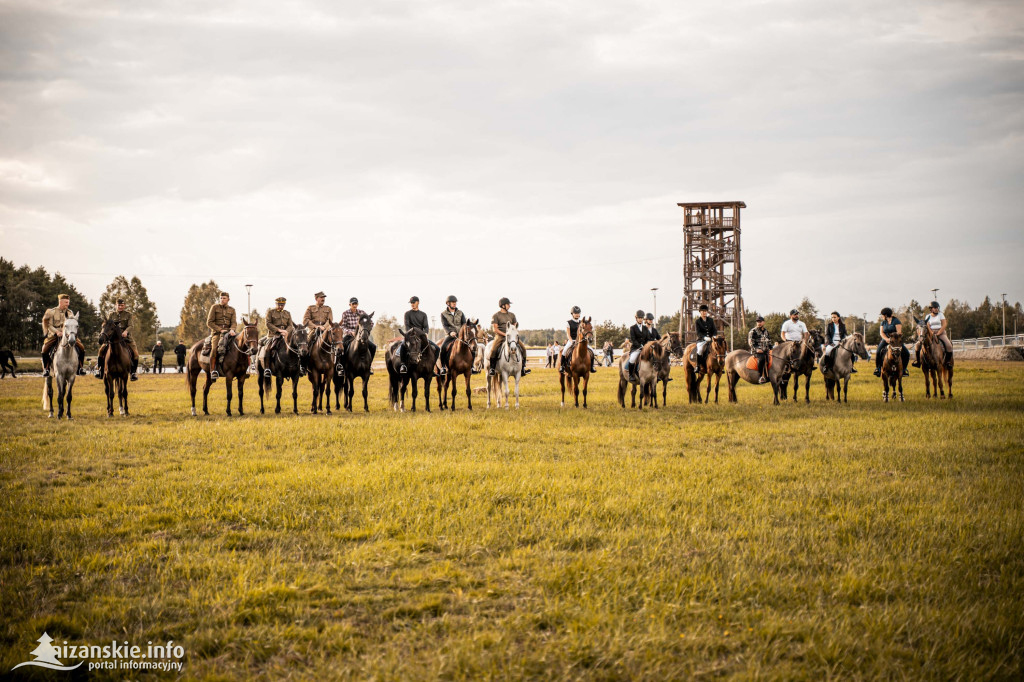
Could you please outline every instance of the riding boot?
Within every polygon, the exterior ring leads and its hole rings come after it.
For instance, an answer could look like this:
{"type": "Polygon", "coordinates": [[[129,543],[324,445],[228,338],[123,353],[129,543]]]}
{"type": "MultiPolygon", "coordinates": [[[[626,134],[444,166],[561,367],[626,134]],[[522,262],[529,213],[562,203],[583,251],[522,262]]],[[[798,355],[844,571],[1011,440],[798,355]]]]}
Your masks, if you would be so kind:
{"type": "Polygon", "coordinates": [[[49,351],[42,353],[41,358],[43,366],[43,378],[46,378],[50,376],[50,372],[52,361],[49,351]]]}
{"type": "Polygon", "coordinates": [[[598,372],[597,367],[596,355],[591,350],[590,354],[591,362],[591,372],[594,373],[598,372]]]}
{"type": "Polygon", "coordinates": [[[78,355],[79,365],[78,363],[77,375],[82,376],[86,374],[84,367],[84,363],[85,355],[84,348],[78,348],[76,344],[76,350],[78,355]]]}
{"type": "Polygon", "coordinates": [[[950,351],[944,351],[944,366],[948,369],[952,369],[953,365],[953,353],[950,351]]]}
{"type": "Polygon", "coordinates": [[[139,360],[137,356],[133,356],[132,360],[130,374],[130,381],[138,381],[137,370],[139,360]]]}
{"type": "Polygon", "coordinates": [[[915,367],[921,367],[920,352],[920,348],[915,346],[915,359],[913,363],[910,364],[915,367]]]}
{"type": "Polygon", "coordinates": [[[521,376],[525,376],[533,371],[526,367],[527,359],[526,350],[522,343],[519,343],[519,348],[522,354],[522,363],[521,376]]]}

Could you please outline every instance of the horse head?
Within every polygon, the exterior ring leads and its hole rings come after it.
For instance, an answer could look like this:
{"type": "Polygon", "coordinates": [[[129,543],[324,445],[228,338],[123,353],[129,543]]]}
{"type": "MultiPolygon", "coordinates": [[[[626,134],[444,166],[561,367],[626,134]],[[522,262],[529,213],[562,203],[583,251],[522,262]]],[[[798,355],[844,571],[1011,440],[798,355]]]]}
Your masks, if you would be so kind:
{"type": "Polygon", "coordinates": [[[259,330],[257,325],[242,317],[243,329],[241,334],[242,338],[241,343],[238,344],[240,349],[248,355],[252,355],[256,353],[259,345],[259,330]]]}
{"type": "Polygon", "coordinates": [[[308,357],[308,329],[304,326],[294,326],[287,334],[286,340],[290,349],[301,357],[308,357]]]}
{"type": "Polygon", "coordinates": [[[458,336],[459,340],[471,347],[475,345],[477,341],[477,337],[479,329],[478,327],[479,319],[468,319],[464,325],[460,329],[458,336]]]}
{"type": "Polygon", "coordinates": [[[819,358],[822,352],[822,347],[824,344],[824,335],[819,329],[814,329],[809,331],[812,343],[812,351],[815,359],[819,358]]]}
{"type": "Polygon", "coordinates": [[[678,357],[684,357],[685,350],[682,345],[681,337],[678,331],[668,332],[670,352],[678,357]]]}
{"type": "Polygon", "coordinates": [[[862,335],[860,332],[855,332],[847,338],[842,345],[849,343],[847,350],[866,360],[870,358],[867,348],[862,335]]]}
{"type": "Polygon", "coordinates": [[[119,323],[111,319],[108,319],[103,322],[101,329],[100,338],[101,343],[105,343],[118,342],[121,337],[121,329],[119,323]]]}
{"type": "Polygon", "coordinates": [[[577,333],[577,341],[581,343],[585,342],[590,343],[595,343],[594,331],[592,321],[592,317],[583,317],[580,322],[577,333]]]}
{"type": "Polygon", "coordinates": [[[419,365],[422,359],[423,354],[428,345],[428,341],[424,333],[418,329],[413,329],[406,331],[398,330],[404,338],[404,343],[406,351],[411,362],[415,365],[419,365]]]}
{"type": "Polygon", "coordinates": [[[506,334],[504,342],[508,348],[510,357],[515,357],[518,352],[518,342],[519,338],[517,325],[513,324],[509,324],[506,330],[506,334]]]}
{"type": "Polygon", "coordinates": [[[363,314],[359,316],[358,327],[356,337],[358,342],[365,343],[369,342],[370,334],[374,326],[373,318],[375,311],[368,314],[363,314]]]}
{"type": "Polygon", "coordinates": [[[73,316],[69,317],[65,320],[61,342],[62,346],[74,345],[77,339],[79,323],[79,317],[80,313],[75,313],[73,316]]]}

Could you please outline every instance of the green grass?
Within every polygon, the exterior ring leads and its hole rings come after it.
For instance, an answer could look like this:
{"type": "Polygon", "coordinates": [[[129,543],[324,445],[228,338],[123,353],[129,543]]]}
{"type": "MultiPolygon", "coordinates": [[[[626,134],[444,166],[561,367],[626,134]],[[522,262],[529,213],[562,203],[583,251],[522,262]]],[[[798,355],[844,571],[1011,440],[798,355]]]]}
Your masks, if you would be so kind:
{"type": "Polygon", "coordinates": [[[191,418],[182,377],[146,375],[131,387],[131,418],[106,418],[100,381],[79,379],[74,423],[49,421],[41,410],[39,378],[0,381],[3,434],[0,439],[0,671],[26,660],[40,633],[81,644],[175,640],[186,648],[184,675],[189,678],[469,678],[678,679],[691,677],[1017,679],[1024,673],[1024,419],[1024,364],[959,363],[953,401],[925,401],[919,373],[906,384],[908,403],[882,404],[880,383],[864,370],[852,382],[849,406],[825,404],[819,378],[811,402],[771,407],[771,390],[742,384],[737,405],[722,405],[688,406],[680,379],[671,384],[668,409],[640,413],[615,406],[615,374],[605,368],[593,378],[589,411],[558,408],[557,375],[537,370],[523,382],[522,410],[487,412],[479,395],[473,412],[438,414],[388,412],[382,373],[373,377],[370,414],[307,415],[308,381],[300,394],[302,415],[259,415],[255,385],[246,388],[246,417],[225,417],[222,381],[214,386],[210,417],[191,418]]]}

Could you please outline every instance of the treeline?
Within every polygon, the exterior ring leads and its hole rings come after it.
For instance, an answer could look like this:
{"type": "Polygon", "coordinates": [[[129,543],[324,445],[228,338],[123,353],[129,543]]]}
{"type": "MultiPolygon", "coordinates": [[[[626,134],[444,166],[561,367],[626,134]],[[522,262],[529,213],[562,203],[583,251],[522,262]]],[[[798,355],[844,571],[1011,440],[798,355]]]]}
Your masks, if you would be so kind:
{"type": "Polygon", "coordinates": [[[0,258],[0,347],[17,351],[32,350],[39,351],[43,342],[42,319],[46,310],[58,306],[58,297],[62,292],[70,296],[70,309],[80,314],[80,338],[89,349],[95,348],[95,338],[100,328],[100,316],[97,307],[59,273],[51,274],[41,267],[32,270],[26,265],[17,267],[10,261],[0,258]]]}

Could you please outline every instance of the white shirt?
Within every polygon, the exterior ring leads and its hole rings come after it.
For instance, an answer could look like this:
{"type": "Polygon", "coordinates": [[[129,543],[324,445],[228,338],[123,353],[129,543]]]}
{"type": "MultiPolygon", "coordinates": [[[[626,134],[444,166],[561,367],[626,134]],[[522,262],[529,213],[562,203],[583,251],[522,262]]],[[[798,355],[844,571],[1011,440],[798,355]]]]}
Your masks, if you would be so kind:
{"type": "Polygon", "coordinates": [[[832,341],[832,345],[838,345],[840,342],[840,331],[839,326],[840,325],[836,324],[834,333],[832,341]]]}
{"type": "Polygon", "coordinates": [[[781,330],[784,341],[801,341],[807,332],[807,328],[804,322],[799,320],[795,322],[791,319],[788,319],[782,326],[781,330]]]}
{"type": "Polygon", "coordinates": [[[942,321],[946,319],[943,313],[941,312],[934,314],[930,314],[926,317],[926,321],[933,332],[937,332],[941,329],[942,321]]]}

